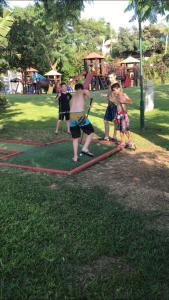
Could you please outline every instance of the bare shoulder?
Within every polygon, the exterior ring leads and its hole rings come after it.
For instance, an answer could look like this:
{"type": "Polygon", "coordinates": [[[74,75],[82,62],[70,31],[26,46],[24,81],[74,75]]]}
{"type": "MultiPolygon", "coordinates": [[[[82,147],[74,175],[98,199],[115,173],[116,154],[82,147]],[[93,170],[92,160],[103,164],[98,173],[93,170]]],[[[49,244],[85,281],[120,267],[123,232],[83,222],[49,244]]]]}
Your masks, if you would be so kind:
{"type": "Polygon", "coordinates": [[[90,97],[90,93],[89,90],[84,89],[83,92],[84,97],[90,97]]]}
{"type": "Polygon", "coordinates": [[[120,96],[119,99],[121,103],[132,104],[132,101],[126,93],[121,92],[119,95],[120,96]]]}

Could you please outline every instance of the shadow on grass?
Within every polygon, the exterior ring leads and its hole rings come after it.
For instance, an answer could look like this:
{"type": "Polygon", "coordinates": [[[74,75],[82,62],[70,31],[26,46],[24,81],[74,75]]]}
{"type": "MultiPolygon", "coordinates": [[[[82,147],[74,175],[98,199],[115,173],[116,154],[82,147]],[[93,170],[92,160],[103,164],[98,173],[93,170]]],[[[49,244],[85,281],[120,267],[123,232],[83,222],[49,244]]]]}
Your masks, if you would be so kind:
{"type": "Polygon", "coordinates": [[[1,191],[0,211],[1,233],[1,245],[0,249],[1,265],[1,297],[6,300],[11,299],[57,299],[144,299],[167,299],[169,292],[169,255],[168,251],[169,243],[167,232],[155,230],[150,225],[163,215],[157,211],[150,213],[143,213],[133,209],[129,209],[123,205],[119,204],[119,195],[109,193],[107,189],[97,185],[87,189],[77,186],[69,186],[61,180],[48,176],[40,176],[18,172],[17,175],[0,173],[1,191]],[[56,189],[51,188],[54,180],[56,189]]]}

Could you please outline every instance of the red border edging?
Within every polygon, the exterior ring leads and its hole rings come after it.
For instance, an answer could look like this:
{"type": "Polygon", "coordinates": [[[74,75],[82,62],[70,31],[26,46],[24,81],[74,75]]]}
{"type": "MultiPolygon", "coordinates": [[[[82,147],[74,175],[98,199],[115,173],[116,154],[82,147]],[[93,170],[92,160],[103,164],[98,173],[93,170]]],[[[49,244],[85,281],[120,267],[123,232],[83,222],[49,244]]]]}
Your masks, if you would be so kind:
{"type": "Polygon", "coordinates": [[[73,175],[79,172],[96,163],[101,160],[106,158],[117,152],[121,151],[122,149],[122,147],[118,146],[117,147],[87,162],[80,166],[74,168],[73,170],[69,171],[58,169],[51,169],[47,168],[35,167],[24,165],[13,164],[13,163],[0,162],[0,166],[14,167],[17,168],[25,169],[30,170],[36,172],[45,172],[53,174],[72,175],[73,175]]]}
{"type": "Polygon", "coordinates": [[[13,156],[15,156],[19,154],[24,153],[24,151],[16,151],[18,152],[14,152],[10,154],[6,154],[5,156],[0,157],[0,160],[4,160],[13,156]]]}
{"type": "Polygon", "coordinates": [[[79,172],[94,164],[103,159],[107,158],[113,154],[122,150],[122,147],[118,146],[117,147],[105,153],[104,153],[97,157],[87,162],[82,165],[75,168],[71,171],[70,170],[70,175],[74,175],[74,174],[79,172]]]}
{"type": "Polygon", "coordinates": [[[12,143],[20,144],[31,145],[40,146],[43,144],[39,142],[34,142],[30,140],[31,141],[27,140],[28,141],[24,140],[26,141],[22,140],[21,141],[14,139],[7,140],[5,139],[0,139],[0,142],[4,142],[9,143],[7,142],[12,143]]]}
{"type": "MultiPolygon", "coordinates": [[[[4,162],[0,162],[0,165],[3,166],[12,167],[30,170],[34,172],[45,172],[53,174],[72,175],[73,175],[93,165],[99,161],[103,159],[107,158],[113,154],[122,150],[124,148],[120,146],[118,146],[113,149],[108,151],[109,152],[104,153],[97,157],[85,163],[80,166],[76,167],[71,170],[67,171],[67,170],[56,169],[52,169],[40,167],[34,167],[26,165],[22,165],[11,163],[4,162]]],[[[23,144],[41,146],[45,146],[62,142],[71,141],[71,139],[69,138],[59,138],[59,139],[46,143],[42,143],[30,141],[19,141],[14,139],[12,140],[7,140],[3,139],[2,141],[0,138],[0,142],[11,142],[19,144],[23,144]]],[[[0,160],[1,160],[26,152],[24,151],[9,150],[5,149],[4,153],[5,152],[14,152],[10,154],[2,157],[0,160]]],[[[92,141],[95,142],[97,141],[92,141]]]]}

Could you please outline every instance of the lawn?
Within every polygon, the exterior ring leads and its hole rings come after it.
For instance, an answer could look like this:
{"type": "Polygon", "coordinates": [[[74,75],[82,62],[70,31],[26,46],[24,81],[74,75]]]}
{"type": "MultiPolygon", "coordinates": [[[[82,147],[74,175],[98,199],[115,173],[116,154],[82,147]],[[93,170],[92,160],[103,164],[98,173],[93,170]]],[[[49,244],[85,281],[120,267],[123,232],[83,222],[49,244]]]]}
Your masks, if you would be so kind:
{"type": "MultiPolygon", "coordinates": [[[[0,299],[7,300],[35,299],[82,300],[150,300],[169,300],[169,242],[168,233],[169,205],[168,168],[161,164],[154,164],[154,158],[158,151],[166,155],[169,148],[169,106],[168,101],[169,85],[155,87],[155,111],[145,114],[145,122],[146,128],[144,132],[139,132],[139,90],[135,88],[125,90],[135,101],[129,111],[133,136],[138,148],[151,153],[147,164],[143,158],[143,152],[130,153],[122,152],[81,173],[72,177],[39,173],[4,167],[0,169],[0,293],[0,299]],[[122,161],[125,172],[121,171],[122,161]],[[145,202],[145,209],[140,207],[145,202]],[[147,209],[152,202],[152,209],[147,209]]],[[[43,142],[49,142],[57,138],[54,133],[57,110],[53,96],[40,95],[9,95],[11,106],[2,116],[1,123],[1,139],[22,139],[43,142]]],[[[94,103],[90,115],[98,136],[103,135],[103,117],[106,105],[105,100],[95,91],[94,95],[94,103]]],[[[34,150],[28,144],[24,149],[30,151],[34,150]]],[[[59,136],[66,135],[64,126],[63,131],[59,136]]],[[[5,155],[1,149],[0,156],[5,155]]],[[[18,143],[17,150],[21,149],[18,143]]]]}
{"type": "MultiPolygon", "coordinates": [[[[58,109],[53,96],[45,95],[10,95],[8,97],[11,105],[7,113],[3,114],[0,122],[1,136],[5,138],[21,138],[45,141],[45,142],[55,138],[54,131],[56,118],[58,109]]],[[[154,144],[169,150],[169,112],[168,114],[169,106],[168,101],[169,85],[163,86],[155,86],[155,107],[154,111],[145,114],[145,126],[146,130],[142,133],[139,129],[140,125],[139,106],[139,88],[124,89],[133,100],[133,104],[129,109],[130,121],[134,139],[136,143],[139,147],[153,147],[154,144]]],[[[106,106],[106,99],[100,96],[100,92],[94,92],[93,95],[94,100],[92,109],[90,114],[90,118],[94,126],[97,135],[102,136],[103,134],[103,118],[106,106]]],[[[63,131],[65,131],[65,127],[63,127],[63,131]]],[[[60,136],[64,136],[62,132],[60,136]]],[[[113,129],[112,127],[111,134],[113,129]]]]}

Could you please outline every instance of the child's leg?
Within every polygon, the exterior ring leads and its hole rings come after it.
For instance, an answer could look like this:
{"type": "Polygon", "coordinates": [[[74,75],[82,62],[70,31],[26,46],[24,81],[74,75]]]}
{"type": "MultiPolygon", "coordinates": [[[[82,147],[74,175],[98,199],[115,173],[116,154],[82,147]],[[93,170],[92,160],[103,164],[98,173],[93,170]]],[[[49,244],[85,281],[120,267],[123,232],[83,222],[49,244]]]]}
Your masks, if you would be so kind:
{"type": "Polygon", "coordinates": [[[121,139],[120,143],[121,145],[125,145],[125,133],[122,131],[120,131],[120,135],[121,139]]]}
{"type": "Polygon", "coordinates": [[[56,128],[55,133],[58,133],[60,126],[61,120],[59,119],[56,124],[56,128]]]}
{"type": "Polygon", "coordinates": [[[109,121],[104,120],[105,134],[105,138],[109,138],[109,121]]]}
{"type": "Polygon", "coordinates": [[[112,140],[117,141],[117,131],[115,127],[115,123],[114,125],[114,129],[113,133],[112,140]]]}
{"type": "Polygon", "coordinates": [[[93,133],[92,133],[88,135],[87,136],[85,142],[83,146],[82,151],[88,152],[89,151],[88,148],[92,140],[93,133]]]}
{"type": "Polygon", "coordinates": [[[128,139],[128,142],[126,144],[126,148],[130,148],[131,149],[136,150],[136,147],[132,139],[132,136],[130,131],[126,131],[126,135],[128,139]]]}
{"type": "Polygon", "coordinates": [[[128,131],[125,131],[125,135],[127,136],[128,142],[128,143],[132,143],[132,138],[131,133],[128,129],[128,131]]]}
{"type": "Polygon", "coordinates": [[[68,119],[66,122],[67,129],[67,133],[71,134],[70,133],[70,123],[68,119]]]}
{"type": "Polygon", "coordinates": [[[73,138],[73,149],[74,153],[73,160],[74,161],[76,162],[78,159],[78,138],[73,138]]]}

